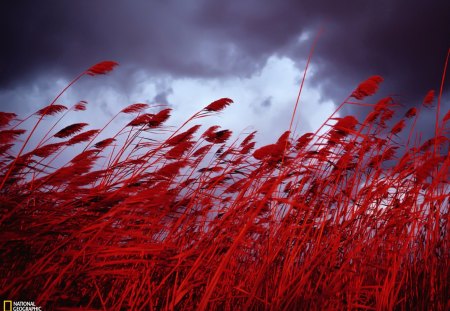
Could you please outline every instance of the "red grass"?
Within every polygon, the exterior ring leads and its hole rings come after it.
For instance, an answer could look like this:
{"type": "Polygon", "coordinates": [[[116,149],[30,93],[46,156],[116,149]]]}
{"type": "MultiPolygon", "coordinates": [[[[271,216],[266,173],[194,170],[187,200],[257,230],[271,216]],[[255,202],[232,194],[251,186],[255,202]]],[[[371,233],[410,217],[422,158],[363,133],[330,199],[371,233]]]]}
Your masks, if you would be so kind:
{"type": "Polygon", "coordinates": [[[426,106],[431,106],[433,103],[435,95],[435,91],[434,90],[430,90],[426,95],[423,101],[423,105],[426,106]]]}
{"type": "Polygon", "coordinates": [[[106,74],[114,69],[118,64],[117,62],[111,61],[104,61],[90,67],[86,72],[89,75],[93,76],[97,75],[106,74]]]}
{"type": "Polygon", "coordinates": [[[361,100],[368,96],[375,94],[378,89],[379,84],[383,81],[383,78],[379,76],[372,76],[365,81],[360,84],[357,88],[350,96],[360,100],[361,100]]]}
{"type": "Polygon", "coordinates": [[[227,98],[223,98],[213,102],[206,107],[204,109],[207,111],[212,111],[217,112],[222,110],[227,106],[234,102],[231,99],[227,98]]]}
{"type": "Polygon", "coordinates": [[[51,115],[49,116],[54,115],[67,109],[68,108],[63,105],[53,105],[42,108],[35,113],[40,116],[51,115]]]}
{"type": "MultiPolygon", "coordinates": [[[[115,137],[96,140],[103,130],[89,130],[79,133],[87,124],[79,123],[66,127],[51,135],[58,119],[36,148],[24,148],[41,119],[36,123],[23,145],[18,138],[26,132],[16,128],[21,123],[14,114],[0,113],[1,243],[0,294],[12,300],[34,300],[45,309],[134,310],[307,310],[390,310],[444,310],[449,308],[449,166],[448,113],[444,116],[434,137],[424,142],[403,143],[399,133],[409,129],[411,138],[420,111],[413,108],[401,113],[408,119],[395,121],[396,103],[390,96],[375,104],[362,123],[353,116],[335,118],[334,114],[320,127],[326,131],[299,135],[288,130],[274,143],[255,149],[255,133],[233,139],[231,131],[214,126],[199,134],[200,125],[185,126],[195,120],[220,112],[233,101],[225,98],[212,103],[191,117],[167,138],[158,140],[154,133],[171,131],[164,123],[170,118],[170,109],[150,112],[147,104],[133,104],[120,112],[137,115],[115,137]],[[63,150],[76,144],[85,148],[64,165],[52,166],[63,150]]],[[[359,85],[352,95],[357,100],[375,93],[382,78],[375,75],[359,85]]],[[[116,64],[111,61],[91,67],[86,74],[107,74],[116,64]]],[[[36,114],[50,118],[63,109],[53,103],[36,114]]],[[[87,108],[84,102],[72,112],[87,108]]]]}

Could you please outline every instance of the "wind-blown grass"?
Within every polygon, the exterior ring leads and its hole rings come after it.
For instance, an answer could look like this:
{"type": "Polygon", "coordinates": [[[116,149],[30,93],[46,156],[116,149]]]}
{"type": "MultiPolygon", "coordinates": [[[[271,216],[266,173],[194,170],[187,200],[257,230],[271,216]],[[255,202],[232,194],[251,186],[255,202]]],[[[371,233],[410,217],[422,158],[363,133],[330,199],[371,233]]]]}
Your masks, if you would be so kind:
{"type": "MultiPolygon", "coordinates": [[[[449,307],[449,162],[449,113],[437,119],[435,136],[424,142],[412,141],[421,106],[401,113],[394,98],[386,97],[373,104],[364,102],[371,109],[364,120],[357,120],[354,116],[330,117],[317,132],[300,135],[287,131],[274,143],[255,149],[255,133],[235,138],[231,131],[214,126],[204,130],[198,123],[205,117],[219,113],[234,102],[225,97],[208,105],[163,139],[154,134],[169,131],[170,108],[159,110],[141,103],[128,106],[119,113],[134,116],[114,137],[98,139],[103,130],[86,130],[87,123],[76,123],[60,129],[57,119],[35,148],[29,148],[30,139],[43,118],[55,118],[89,108],[84,101],[70,108],[55,104],[59,96],[52,103],[34,114],[38,119],[30,132],[19,129],[21,122],[13,113],[0,113],[0,206],[1,250],[0,296],[14,300],[34,300],[46,309],[73,310],[80,308],[94,310],[308,310],[375,310],[398,309],[443,310],[449,307]],[[64,150],[83,146],[66,164],[54,166],[64,150]],[[407,132],[408,140],[404,143],[397,136],[407,132]],[[395,113],[405,116],[394,122],[395,113]]],[[[376,91],[383,78],[374,76],[360,84],[340,106],[360,104],[376,91]]],[[[72,82],[83,76],[108,73],[117,63],[104,62],[90,68],[72,82]]],[[[430,91],[422,104],[428,109],[436,100],[430,91]]]]}

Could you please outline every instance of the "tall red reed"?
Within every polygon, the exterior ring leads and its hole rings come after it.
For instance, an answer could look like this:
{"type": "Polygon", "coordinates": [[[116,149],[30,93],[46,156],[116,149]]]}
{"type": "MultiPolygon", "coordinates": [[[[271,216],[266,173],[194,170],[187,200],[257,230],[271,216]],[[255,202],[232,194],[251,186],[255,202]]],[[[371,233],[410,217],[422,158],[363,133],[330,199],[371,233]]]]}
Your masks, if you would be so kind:
{"type": "MultiPolygon", "coordinates": [[[[94,310],[302,310],[306,309],[335,310],[402,310],[421,309],[444,310],[449,308],[449,165],[448,112],[436,126],[435,136],[423,142],[410,140],[420,109],[412,108],[402,113],[406,119],[394,120],[397,106],[394,99],[388,97],[373,104],[345,101],[321,127],[325,131],[298,135],[287,129],[275,143],[256,148],[255,133],[235,138],[231,131],[215,126],[205,129],[193,122],[220,112],[234,102],[227,98],[216,100],[195,114],[166,138],[158,140],[155,131],[167,132],[170,109],[154,110],[146,104],[136,103],[120,111],[134,117],[113,137],[98,139],[104,130],[87,129],[86,123],[76,123],[56,131],[58,120],[37,147],[26,150],[27,142],[44,116],[50,118],[61,112],[72,113],[87,109],[86,103],[79,103],[70,110],[54,102],[35,113],[40,117],[23,144],[19,139],[27,131],[15,128],[21,124],[13,113],[0,113],[1,241],[0,294],[11,300],[34,300],[46,309],[71,310],[85,309],[94,310]],[[363,122],[352,116],[335,117],[342,107],[355,104],[373,107],[363,122]],[[85,148],[65,164],[55,167],[49,164],[65,149],[81,144],[85,148]],[[410,130],[408,142],[401,142],[401,132],[410,130]]],[[[350,97],[361,100],[374,94],[383,78],[374,75],[359,85],[350,97]]],[[[118,64],[104,61],[82,73],[93,75],[108,73],[118,64]]],[[[431,99],[423,102],[431,110],[431,99]]]]}

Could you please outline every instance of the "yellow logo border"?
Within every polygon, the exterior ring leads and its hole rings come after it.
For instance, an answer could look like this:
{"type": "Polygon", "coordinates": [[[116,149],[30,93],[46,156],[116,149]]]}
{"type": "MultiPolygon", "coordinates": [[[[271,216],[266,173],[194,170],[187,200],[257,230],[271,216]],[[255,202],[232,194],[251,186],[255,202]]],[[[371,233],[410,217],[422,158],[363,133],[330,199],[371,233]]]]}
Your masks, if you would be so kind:
{"type": "Polygon", "coordinates": [[[12,307],[13,305],[12,300],[4,300],[3,306],[3,310],[6,311],[12,311],[12,307]],[[8,310],[6,306],[8,302],[9,304],[9,308],[8,310]]]}

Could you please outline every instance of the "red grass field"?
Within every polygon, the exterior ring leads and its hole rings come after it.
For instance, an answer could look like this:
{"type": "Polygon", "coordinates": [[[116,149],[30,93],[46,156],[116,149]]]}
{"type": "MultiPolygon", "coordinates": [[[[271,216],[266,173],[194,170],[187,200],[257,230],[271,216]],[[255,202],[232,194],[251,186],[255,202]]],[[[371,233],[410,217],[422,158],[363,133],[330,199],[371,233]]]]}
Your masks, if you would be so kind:
{"type": "MultiPolygon", "coordinates": [[[[175,130],[167,125],[171,110],[135,103],[119,112],[133,117],[114,137],[99,139],[104,130],[87,129],[87,124],[78,123],[62,128],[58,124],[60,118],[89,108],[84,101],[69,108],[54,102],[26,118],[34,124],[28,131],[22,130],[23,121],[11,113],[0,113],[0,210],[1,246],[0,295],[6,299],[33,300],[45,310],[423,310],[450,310],[449,179],[449,151],[450,112],[440,112],[442,92],[429,92],[420,107],[406,109],[389,96],[372,104],[368,97],[375,93],[383,78],[374,76],[360,84],[338,108],[339,113],[345,105],[366,105],[370,110],[365,119],[331,116],[316,133],[298,135],[288,130],[273,144],[255,148],[254,133],[239,137],[218,126],[200,128],[203,118],[220,113],[233,101],[226,98],[217,100],[195,114],[175,130]],[[436,109],[435,137],[421,142],[414,126],[424,109],[436,109]],[[54,125],[48,128],[44,137],[36,137],[38,127],[52,120],[54,125]],[[69,160],[62,157],[73,149],[69,160]]],[[[115,62],[104,62],[92,67],[78,76],[105,74],[114,68],[115,62]]]]}

